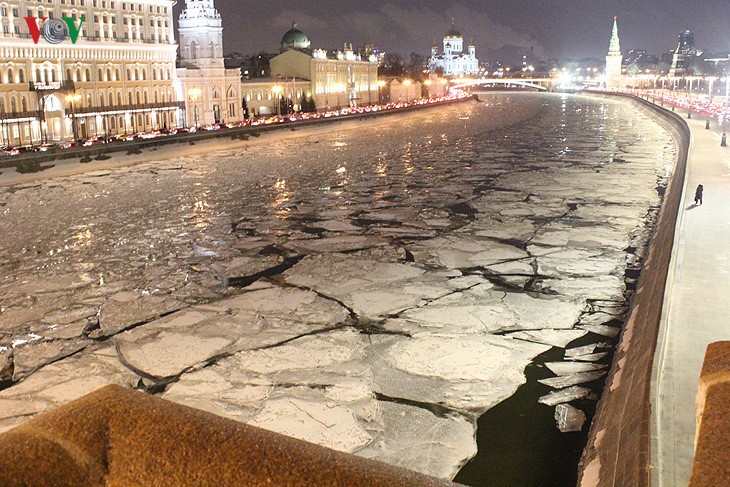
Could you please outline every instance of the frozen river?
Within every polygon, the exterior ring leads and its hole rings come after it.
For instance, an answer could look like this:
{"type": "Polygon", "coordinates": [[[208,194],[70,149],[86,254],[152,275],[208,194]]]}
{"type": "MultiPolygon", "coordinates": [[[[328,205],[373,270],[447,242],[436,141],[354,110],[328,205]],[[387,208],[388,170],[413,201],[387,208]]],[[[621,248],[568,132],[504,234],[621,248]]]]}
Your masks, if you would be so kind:
{"type": "MultiPolygon", "coordinates": [[[[476,419],[528,387],[525,401],[548,417],[540,426],[567,438],[585,434],[584,414],[593,410],[627,304],[626,299],[660,200],[658,190],[677,156],[672,138],[649,115],[630,102],[573,95],[501,94],[484,96],[485,103],[468,102],[370,122],[349,122],[332,129],[290,134],[286,139],[265,144],[252,140],[225,151],[0,188],[0,380],[0,431],[111,382],[135,387],[187,405],[334,448],[450,479],[477,453],[476,419]]],[[[477,472],[460,481],[488,485],[490,468],[477,465],[477,472]]],[[[490,425],[519,432],[517,424],[490,425]]],[[[529,451],[539,464],[541,451],[529,451]]]]}

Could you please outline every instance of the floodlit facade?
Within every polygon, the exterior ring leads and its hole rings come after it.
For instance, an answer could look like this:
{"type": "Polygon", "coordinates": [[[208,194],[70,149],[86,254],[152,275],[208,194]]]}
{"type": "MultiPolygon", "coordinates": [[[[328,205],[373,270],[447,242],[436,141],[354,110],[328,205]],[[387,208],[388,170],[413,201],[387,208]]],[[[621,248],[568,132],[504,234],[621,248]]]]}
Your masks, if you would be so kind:
{"type": "Polygon", "coordinates": [[[441,71],[443,76],[454,78],[477,75],[479,70],[478,65],[478,60],[475,53],[476,47],[472,44],[469,45],[466,52],[463,50],[464,43],[462,34],[457,30],[452,21],[452,25],[443,38],[443,51],[439,54],[437,45],[433,45],[431,56],[428,66],[431,73],[435,73],[441,71]]]}
{"type": "Polygon", "coordinates": [[[345,45],[343,50],[331,51],[320,49],[309,50],[310,41],[294,24],[291,30],[283,36],[281,46],[282,53],[270,60],[271,76],[285,79],[305,79],[310,81],[310,91],[318,110],[373,104],[378,102],[377,57],[373,55],[366,59],[354,52],[352,46],[345,45]]]}
{"type": "Polygon", "coordinates": [[[172,16],[173,0],[0,0],[0,145],[23,145],[136,132],[176,126],[179,107],[174,89],[176,50],[172,16]]]}
{"type": "Polygon", "coordinates": [[[186,6],[179,18],[180,54],[180,66],[177,72],[179,92],[185,106],[185,126],[196,126],[238,120],[243,118],[240,68],[228,69],[224,65],[223,46],[223,32],[221,16],[215,8],[213,0],[186,0],[186,6]]]}
{"type": "Polygon", "coordinates": [[[616,89],[620,88],[622,73],[622,65],[623,57],[621,51],[619,38],[618,34],[617,17],[614,17],[614,22],[608,55],[606,57],[606,68],[605,72],[606,82],[606,88],[611,89],[616,89]]]}
{"type": "Polygon", "coordinates": [[[311,97],[311,84],[309,80],[292,78],[287,79],[275,78],[259,78],[245,81],[241,83],[242,96],[245,101],[249,117],[272,115],[286,115],[281,111],[289,102],[293,111],[300,111],[302,99],[311,97]],[[285,103],[277,102],[280,98],[285,99],[285,103]]]}

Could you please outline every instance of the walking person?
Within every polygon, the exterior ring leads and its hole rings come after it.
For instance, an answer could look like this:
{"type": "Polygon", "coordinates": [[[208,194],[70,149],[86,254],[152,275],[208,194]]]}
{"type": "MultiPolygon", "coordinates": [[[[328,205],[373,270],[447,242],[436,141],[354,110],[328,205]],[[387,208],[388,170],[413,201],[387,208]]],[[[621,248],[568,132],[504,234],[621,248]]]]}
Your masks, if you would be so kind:
{"type": "Polygon", "coordinates": [[[702,205],[703,199],[703,186],[701,183],[697,188],[695,194],[694,201],[695,205],[702,205]]]}

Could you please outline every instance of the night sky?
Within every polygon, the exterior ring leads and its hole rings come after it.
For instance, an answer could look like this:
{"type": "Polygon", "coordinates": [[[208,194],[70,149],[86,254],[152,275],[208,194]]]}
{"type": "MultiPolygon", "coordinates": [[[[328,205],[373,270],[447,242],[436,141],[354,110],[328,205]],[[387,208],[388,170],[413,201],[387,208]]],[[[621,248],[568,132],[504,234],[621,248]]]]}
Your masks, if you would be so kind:
{"type": "MultiPolygon", "coordinates": [[[[313,47],[337,48],[347,41],[355,46],[368,42],[376,44],[381,50],[407,54],[413,50],[427,56],[434,38],[440,42],[453,16],[466,41],[475,41],[480,60],[498,60],[532,49],[537,60],[541,56],[559,59],[593,57],[601,58],[606,55],[610,38],[613,16],[618,15],[622,49],[643,48],[656,55],[675,47],[677,35],[684,29],[694,30],[697,46],[713,52],[730,51],[730,2],[726,0],[653,0],[649,1],[623,0],[513,0],[491,1],[465,0],[450,2],[430,0],[296,0],[282,1],[214,0],[223,18],[225,53],[236,51],[246,54],[277,50],[281,37],[293,20],[297,20],[300,29],[309,35],[313,47]]],[[[177,0],[176,18],[185,1],[177,0]]]]}

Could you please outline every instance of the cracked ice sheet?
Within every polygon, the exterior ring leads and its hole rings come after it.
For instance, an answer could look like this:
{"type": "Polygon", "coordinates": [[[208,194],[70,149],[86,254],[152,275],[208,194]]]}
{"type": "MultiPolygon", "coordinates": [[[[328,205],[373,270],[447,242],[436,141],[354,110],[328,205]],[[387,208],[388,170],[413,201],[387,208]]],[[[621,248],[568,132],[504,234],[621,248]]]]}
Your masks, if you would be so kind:
{"type": "Polygon", "coordinates": [[[470,289],[455,293],[433,301],[424,306],[406,311],[400,315],[400,319],[388,320],[385,325],[386,329],[416,333],[438,332],[445,334],[472,333],[495,333],[504,331],[551,328],[558,329],[569,329],[578,320],[584,308],[583,302],[567,301],[550,297],[533,297],[524,293],[516,293],[494,290],[492,284],[480,284],[470,289]]]}
{"type": "Polygon", "coordinates": [[[338,300],[351,308],[360,317],[373,318],[396,313],[446,295],[465,286],[464,281],[459,279],[449,280],[462,275],[457,271],[428,272],[423,268],[413,265],[385,262],[380,262],[366,255],[341,255],[320,255],[308,257],[283,274],[285,281],[289,284],[309,289],[338,300]]]}
{"type": "MultiPolygon", "coordinates": [[[[521,260],[529,257],[528,253],[514,246],[487,239],[477,239],[464,235],[459,236],[441,237],[425,241],[411,248],[417,262],[421,262],[431,265],[437,265],[450,269],[482,267],[498,264],[508,261],[521,260]]],[[[532,275],[532,268],[528,266],[528,271],[532,275]]]]}
{"type": "Polygon", "coordinates": [[[90,352],[67,358],[44,367],[23,381],[6,390],[0,391],[0,425],[0,431],[17,423],[14,419],[21,415],[39,413],[60,406],[109,384],[115,384],[132,387],[140,378],[121,365],[113,346],[106,346],[90,352]]]}
{"type": "Polygon", "coordinates": [[[348,328],[300,338],[282,346],[238,353],[208,368],[185,374],[163,394],[165,398],[227,417],[339,450],[346,451],[413,469],[431,475],[449,478],[476,452],[473,417],[456,414],[441,417],[421,408],[375,400],[373,370],[362,360],[373,353],[369,338],[353,329],[348,328]]]}
{"type": "Polygon", "coordinates": [[[387,396],[403,398],[415,401],[441,404],[452,409],[482,412],[511,396],[525,382],[524,369],[538,355],[548,350],[550,346],[520,341],[493,335],[425,335],[413,337],[385,336],[370,336],[373,346],[368,362],[372,369],[377,391],[387,396]]]}
{"type": "Polygon", "coordinates": [[[175,376],[192,367],[204,364],[207,360],[217,355],[269,345],[294,338],[299,335],[338,326],[348,317],[347,311],[335,303],[324,299],[309,291],[276,287],[260,289],[208,305],[203,305],[184,310],[119,335],[116,339],[121,356],[135,369],[147,375],[158,378],[175,376]]]}

